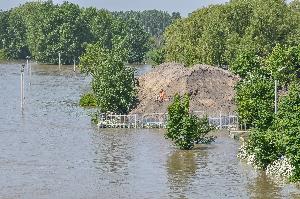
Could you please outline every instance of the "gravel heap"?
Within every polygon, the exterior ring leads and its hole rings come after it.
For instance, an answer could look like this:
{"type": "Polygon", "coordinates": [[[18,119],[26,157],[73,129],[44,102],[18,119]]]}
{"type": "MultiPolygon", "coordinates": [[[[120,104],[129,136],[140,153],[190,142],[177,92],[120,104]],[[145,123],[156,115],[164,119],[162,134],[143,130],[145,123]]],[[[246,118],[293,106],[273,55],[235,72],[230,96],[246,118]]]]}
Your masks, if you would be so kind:
{"type": "Polygon", "coordinates": [[[206,114],[212,115],[216,115],[220,114],[220,110],[224,114],[234,113],[236,108],[234,101],[234,97],[235,93],[234,88],[239,79],[239,78],[228,71],[216,67],[205,65],[196,65],[190,68],[184,67],[184,65],[175,63],[166,63],[156,67],[150,72],[143,75],[138,78],[138,95],[139,103],[135,109],[130,113],[136,113],[140,114],[147,113],[163,113],[167,111],[167,107],[171,102],[173,97],[177,92],[181,95],[188,92],[190,95],[190,102],[191,110],[196,111],[205,111],[206,114]],[[164,89],[171,100],[168,102],[159,102],[155,100],[161,89],[164,89]]]}

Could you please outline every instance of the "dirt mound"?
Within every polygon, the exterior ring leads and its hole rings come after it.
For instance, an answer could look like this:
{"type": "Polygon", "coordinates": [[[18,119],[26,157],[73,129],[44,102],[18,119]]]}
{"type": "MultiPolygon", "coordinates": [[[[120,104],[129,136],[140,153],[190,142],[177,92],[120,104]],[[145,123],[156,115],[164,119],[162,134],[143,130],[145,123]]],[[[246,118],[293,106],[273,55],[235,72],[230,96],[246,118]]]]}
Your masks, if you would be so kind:
{"type": "Polygon", "coordinates": [[[191,68],[187,68],[180,64],[172,63],[166,63],[156,67],[150,72],[139,77],[138,81],[139,83],[138,91],[139,105],[130,113],[163,113],[167,111],[167,107],[171,102],[173,97],[177,92],[181,95],[188,92],[190,95],[190,102],[191,110],[196,111],[205,111],[205,113],[212,115],[221,113],[225,114],[234,112],[236,107],[234,101],[234,87],[238,81],[238,77],[225,70],[211,66],[203,65],[196,65],[191,68]],[[155,100],[161,89],[165,90],[167,95],[172,99],[168,102],[159,102],[155,100]]]}

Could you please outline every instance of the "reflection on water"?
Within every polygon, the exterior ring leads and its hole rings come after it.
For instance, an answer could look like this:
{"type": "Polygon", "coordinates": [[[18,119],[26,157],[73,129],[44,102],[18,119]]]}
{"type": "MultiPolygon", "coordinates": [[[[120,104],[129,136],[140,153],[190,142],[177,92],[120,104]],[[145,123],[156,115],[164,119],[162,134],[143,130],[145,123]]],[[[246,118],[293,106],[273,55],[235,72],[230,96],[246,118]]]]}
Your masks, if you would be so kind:
{"type": "Polygon", "coordinates": [[[248,188],[251,193],[251,198],[255,198],[274,199],[278,199],[282,198],[281,194],[280,194],[282,190],[282,187],[278,186],[275,182],[268,178],[264,172],[258,172],[258,176],[257,177],[253,183],[249,183],[249,187],[248,188]],[[267,195],[265,194],[268,193],[267,195]]]}
{"type": "Polygon", "coordinates": [[[186,196],[181,194],[184,192],[184,191],[189,185],[193,176],[195,176],[196,172],[198,168],[198,165],[196,160],[198,155],[205,155],[205,151],[200,151],[203,153],[199,154],[198,152],[194,151],[187,151],[177,150],[172,153],[169,157],[167,163],[168,179],[170,187],[170,195],[178,194],[183,198],[187,198],[186,196]]]}
{"type": "Polygon", "coordinates": [[[152,129],[104,129],[98,130],[92,126],[87,111],[78,106],[80,95],[89,89],[90,78],[73,72],[72,67],[63,67],[59,72],[57,66],[33,65],[31,84],[30,88],[26,74],[25,106],[24,115],[20,110],[20,82],[19,64],[1,64],[0,70],[0,198],[60,198],[69,199],[84,198],[88,199],[93,198],[295,198],[299,197],[299,189],[292,185],[278,184],[239,161],[236,156],[239,143],[232,140],[222,131],[215,143],[209,146],[199,146],[195,150],[189,151],[177,150],[169,141],[164,139],[163,130],[152,129]]]}

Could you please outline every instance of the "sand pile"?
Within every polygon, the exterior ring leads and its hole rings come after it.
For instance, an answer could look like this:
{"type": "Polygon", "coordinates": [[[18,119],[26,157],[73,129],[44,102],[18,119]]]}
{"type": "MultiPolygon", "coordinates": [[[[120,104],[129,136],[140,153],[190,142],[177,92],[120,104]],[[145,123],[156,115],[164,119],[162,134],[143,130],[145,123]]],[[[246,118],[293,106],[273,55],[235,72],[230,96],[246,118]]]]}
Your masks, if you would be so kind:
{"type": "Polygon", "coordinates": [[[190,102],[191,110],[196,111],[204,111],[210,115],[214,115],[219,114],[221,110],[223,114],[232,113],[235,111],[236,107],[234,101],[234,96],[235,94],[234,87],[239,79],[228,71],[216,67],[205,65],[196,65],[190,68],[187,68],[180,64],[172,63],[166,63],[156,67],[150,72],[139,77],[138,80],[138,93],[139,103],[135,109],[130,113],[163,113],[167,111],[167,107],[171,103],[173,96],[177,93],[181,94],[188,93],[190,94],[190,102]],[[165,90],[167,95],[171,98],[171,102],[159,102],[155,100],[161,89],[165,90]]]}

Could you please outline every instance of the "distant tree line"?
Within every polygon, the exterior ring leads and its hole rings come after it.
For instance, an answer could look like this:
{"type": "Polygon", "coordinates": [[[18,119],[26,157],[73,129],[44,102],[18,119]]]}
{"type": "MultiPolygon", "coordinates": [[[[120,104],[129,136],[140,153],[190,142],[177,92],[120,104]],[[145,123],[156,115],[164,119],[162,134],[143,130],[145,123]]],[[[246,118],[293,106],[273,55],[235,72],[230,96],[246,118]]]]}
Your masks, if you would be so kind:
{"type": "Polygon", "coordinates": [[[143,11],[125,11],[113,12],[113,15],[120,17],[126,20],[131,19],[133,19],[138,22],[142,26],[144,30],[154,37],[158,37],[162,36],[166,28],[176,20],[181,18],[181,16],[179,12],[174,12],[170,15],[169,13],[165,11],[153,10],[147,10],[143,11]]]}
{"type": "Polygon", "coordinates": [[[264,57],[268,55],[277,44],[295,45],[299,43],[300,32],[299,1],[296,0],[288,4],[283,0],[233,0],[223,5],[214,5],[195,11],[188,17],[177,21],[167,28],[165,34],[165,60],[170,61],[182,62],[188,65],[193,65],[197,63],[202,63],[226,67],[232,64],[242,54],[246,52],[254,54],[260,57],[264,57]]]}
{"type": "Polygon", "coordinates": [[[150,37],[159,38],[162,34],[164,30],[171,22],[180,17],[180,13],[174,13],[171,15],[166,12],[154,10],[139,12],[132,11],[124,12],[110,12],[103,9],[99,10],[95,8],[81,8],[77,5],[72,3],[66,2],[60,5],[56,5],[51,1],[44,2],[28,2],[20,6],[7,11],[0,11],[0,46],[1,52],[6,54],[9,59],[23,59],[28,55],[39,62],[46,63],[58,63],[58,53],[61,52],[62,63],[69,64],[79,57],[84,53],[87,44],[93,44],[97,43],[101,45],[105,48],[111,49],[114,41],[121,41],[126,48],[129,55],[127,61],[130,63],[142,62],[146,52],[150,49],[154,42],[150,37]]]}
{"type": "Polygon", "coordinates": [[[167,11],[149,10],[145,11],[127,11],[113,12],[113,15],[123,18],[125,20],[133,20],[137,21],[144,30],[145,31],[150,34],[151,38],[150,39],[150,46],[151,46],[149,51],[146,55],[145,60],[149,63],[155,65],[161,64],[164,60],[164,49],[163,51],[164,39],[163,35],[167,27],[168,27],[177,20],[182,18],[179,12],[174,12],[170,15],[167,11]]]}

